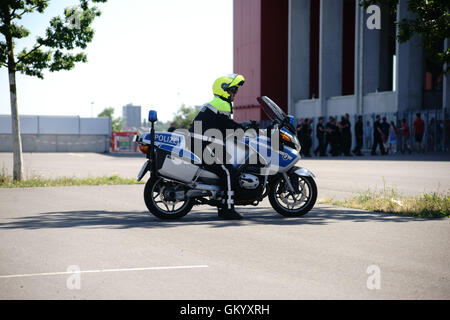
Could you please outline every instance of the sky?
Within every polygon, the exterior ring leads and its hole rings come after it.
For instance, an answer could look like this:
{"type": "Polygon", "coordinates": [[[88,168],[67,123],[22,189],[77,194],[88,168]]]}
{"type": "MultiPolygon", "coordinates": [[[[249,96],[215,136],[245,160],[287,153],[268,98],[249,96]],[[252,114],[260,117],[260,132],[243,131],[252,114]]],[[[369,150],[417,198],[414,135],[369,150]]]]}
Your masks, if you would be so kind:
{"type": "MultiPolygon", "coordinates": [[[[88,63],[79,63],[72,71],[44,72],[44,80],[16,73],[18,107],[20,115],[78,115],[82,117],[97,116],[105,107],[115,107],[114,117],[122,116],[122,106],[130,103],[142,106],[142,118],[146,117],[150,109],[157,110],[159,119],[164,121],[171,120],[174,114],[183,103],[191,106],[204,104],[212,99],[212,84],[216,78],[233,72],[233,29],[232,0],[109,0],[104,4],[97,4],[103,14],[94,21],[95,36],[85,51],[88,57],[88,63]]],[[[78,0],[53,0],[44,14],[34,13],[23,18],[19,22],[31,31],[30,37],[16,41],[16,53],[24,47],[31,48],[37,36],[43,35],[50,19],[55,16],[62,15],[64,8],[77,4],[78,0]]],[[[3,67],[0,71],[0,115],[11,114],[7,68],[3,67]]]]}

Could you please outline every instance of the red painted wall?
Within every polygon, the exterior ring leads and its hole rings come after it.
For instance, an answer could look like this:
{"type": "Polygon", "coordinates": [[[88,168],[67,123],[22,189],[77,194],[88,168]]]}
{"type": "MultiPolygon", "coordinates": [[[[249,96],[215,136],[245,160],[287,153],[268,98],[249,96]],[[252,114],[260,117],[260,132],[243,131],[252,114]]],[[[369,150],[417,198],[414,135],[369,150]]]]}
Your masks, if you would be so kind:
{"type": "Polygon", "coordinates": [[[288,0],[234,0],[234,72],[244,75],[246,82],[239,92],[234,103],[234,117],[235,121],[259,120],[266,119],[256,100],[257,96],[266,95],[270,97],[285,110],[287,110],[288,25],[288,0]]]}
{"type": "MultiPolygon", "coordinates": [[[[270,97],[276,103],[287,113],[288,97],[288,36],[289,32],[288,27],[289,0],[262,0],[262,20],[261,57],[262,69],[261,94],[270,97]]],[[[262,119],[268,119],[263,112],[262,119]]]]}
{"type": "Polygon", "coordinates": [[[260,112],[257,106],[256,97],[260,96],[261,88],[261,0],[234,0],[233,12],[234,16],[233,26],[234,24],[233,34],[234,38],[233,42],[234,61],[233,59],[234,68],[233,72],[241,74],[245,77],[246,81],[243,87],[240,88],[238,93],[234,102],[234,120],[238,121],[255,120],[260,120],[260,112]]]}
{"type": "MultiPolygon", "coordinates": [[[[267,119],[256,102],[256,97],[266,95],[273,99],[283,110],[287,111],[288,91],[288,34],[289,0],[234,0],[234,72],[242,74],[246,77],[246,84],[241,88],[234,104],[235,120],[240,121],[267,119]]],[[[344,0],[343,17],[343,52],[342,95],[354,94],[354,77],[355,37],[354,33],[355,21],[355,0],[344,0]]],[[[320,0],[311,0],[310,15],[310,78],[309,98],[319,98],[319,70],[320,0]]]]}

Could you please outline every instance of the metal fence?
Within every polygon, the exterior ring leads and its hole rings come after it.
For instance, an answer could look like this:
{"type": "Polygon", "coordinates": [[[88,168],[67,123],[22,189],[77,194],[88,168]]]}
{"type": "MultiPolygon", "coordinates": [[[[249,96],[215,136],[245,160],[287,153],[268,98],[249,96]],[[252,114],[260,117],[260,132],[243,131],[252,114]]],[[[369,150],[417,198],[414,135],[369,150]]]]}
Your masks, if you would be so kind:
{"type": "MultiPolygon", "coordinates": [[[[393,121],[396,126],[400,129],[402,119],[405,119],[410,128],[410,135],[409,144],[414,151],[416,148],[413,129],[413,124],[416,117],[416,113],[421,113],[421,118],[425,124],[425,130],[422,142],[426,151],[431,152],[431,151],[444,152],[449,151],[450,147],[450,118],[449,111],[445,109],[437,109],[435,110],[414,110],[402,111],[391,113],[375,113],[363,115],[363,130],[365,130],[368,121],[372,130],[369,138],[365,139],[365,133],[363,133],[363,151],[371,150],[373,142],[373,126],[376,116],[386,117],[388,122],[393,121]]],[[[311,131],[312,146],[310,151],[311,153],[318,147],[318,140],[316,137],[316,127],[319,121],[319,117],[313,117],[311,125],[312,133],[311,131]]],[[[354,127],[357,120],[358,114],[348,116],[351,124],[352,140],[352,150],[356,145],[356,141],[354,131],[354,127]]],[[[338,123],[343,115],[329,115],[324,118],[324,127],[330,116],[333,116],[338,123]]],[[[261,127],[265,127],[271,123],[267,120],[264,120],[259,122],[261,127]]],[[[397,151],[400,149],[400,139],[398,139],[397,151]]],[[[295,127],[299,123],[300,119],[295,119],[295,127]]]]}

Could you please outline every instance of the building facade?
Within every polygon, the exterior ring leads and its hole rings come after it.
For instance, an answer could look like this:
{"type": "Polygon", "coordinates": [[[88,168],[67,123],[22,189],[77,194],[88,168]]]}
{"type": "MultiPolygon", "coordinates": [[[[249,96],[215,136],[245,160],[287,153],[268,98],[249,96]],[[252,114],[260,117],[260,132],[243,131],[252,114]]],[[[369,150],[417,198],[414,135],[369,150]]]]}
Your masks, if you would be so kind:
{"type": "MultiPolygon", "coordinates": [[[[298,118],[325,116],[329,115],[387,113],[415,110],[450,108],[450,83],[447,76],[441,76],[442,66],[422,48],[420,36],[414,35],[408,42],[399,43],[396,39],[395,21],[411,16],[407,0],[399,0],[396,17],[382,7],[364,9],[356,0],[234,0],[234,72],[246,76],[246,83],[234,102],[234,116],[236,121],[265,120],[255,98],[262,95],[268,95],[286,112],[298,118]]],[[[448,40],[442,46],[436,50],[448,45],[448,40]]]]}
{"type": "Polygon", "coordinates": [[[131,128],[136,128],[141,127],[142,123],[141,118],[141,106],[135,106],[131,104],[127,104],[126,106],[123,106],[122,111],[123,125],[124,129],[131,128]]]}

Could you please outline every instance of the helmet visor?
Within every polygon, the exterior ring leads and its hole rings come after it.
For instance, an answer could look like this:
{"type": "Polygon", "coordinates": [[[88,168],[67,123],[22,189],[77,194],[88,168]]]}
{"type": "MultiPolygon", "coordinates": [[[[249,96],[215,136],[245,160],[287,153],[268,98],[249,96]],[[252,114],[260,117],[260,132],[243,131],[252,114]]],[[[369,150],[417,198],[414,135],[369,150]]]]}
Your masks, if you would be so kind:
{"type": "Polygon", "coordinates": [[[232,82],[229,85],[230,89],[232,87],[236,87],[244,85],[245,79],[242,75],[234,75],[232,82]]]}

